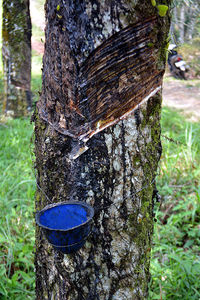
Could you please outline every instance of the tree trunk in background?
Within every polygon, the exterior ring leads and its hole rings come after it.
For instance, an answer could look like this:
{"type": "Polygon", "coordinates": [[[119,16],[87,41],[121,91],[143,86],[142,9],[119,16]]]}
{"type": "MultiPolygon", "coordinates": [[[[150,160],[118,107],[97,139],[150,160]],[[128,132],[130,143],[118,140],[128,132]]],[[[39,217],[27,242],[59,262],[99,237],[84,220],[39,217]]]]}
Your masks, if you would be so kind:
{"type": "Polygon", "coordinates": [[[31,99],[31,91],[30,87],[31,83],[31,23],[29,7],[29,0],[25,0],[21,1],[17,0],[3,0],[3,17],[2,36],[3,42],[2,51],[4,74],[4,89],[3,112],[6,116],[18,117],[27,115],[28,111],[30,111],[32,106],[31,99]]]}
{"type": "Polygon", "coordinates": [[[195,26],[198,20],[200,12],[200,8],[198,4],[193,4],[195,5],[192,5],[187,13],[188,13],[188,21],[186,34],[186,38],[188,42],[192,42],[193,34],[194,34],[195,26]]]}
{"type": "MultiPolygon", "coordinates": [[[[107,111],[117,101],[122,90],[127,98],[134,93],[140,98],[140,93],[146,92],[153,83],[158,86],[165,69],[165,52],[169,28],[169,16],[159,17],[157,8],[152,6],[149,0],[138,1],[118,0],[106,1],[96,0],[92,5],[90,1],[69,1],[47,0],[45,7],[47,21],[45,51],[43,62],[43,91],[35,115],[35,146],[38,189],[36,193],[36,211],[51,203],[70,200],[84,201],[92,205],[95,211],[93,230],[84,247],[74,254],[64,255],[56,251],[48,244],[40,228],[36,227],[36,253],[35,257],[36,275],[36,299],[82,300],[113,299],[119,300],[136,299],[147,299],[147,289],[150,276],[149,270],[153,224],[153,199],[156,195],[155,182],[156,172],[161,153],[160,132],[161,93],[159,88],[150,90],[143,104],[123,119],[94,135],[81,140],[79,129],[85,133],[85,120],[89,120],[93,110],[98,116],[99,98],[103,107],[108,97],[107,89],[114,87],[118,92],[117,97],[113,92],[111,104],[107,106],[107,111]],[[140,41],[141,48],[133,61],[137,62],[132,71],[132,55],[126,50],[136,46],[143,33],[153,41],[148,43],[149,51],[147,57],[140,60],[146,40],[140,41]],[[135,34],[135,39],[131,43],[132,34],[127,33],[146,20],[149,26],[141,29],[141,34],[135,34]],[[142,69],[146,70],[146,76],[150,79],[144,88],[139,74],[142,69]],[[91,93],[91,101],[97,101],[92,110],[83,109],[91,93]],[[156,63],[146,67],[148,56],[154,58],[156,63]],[[103,57],[104,67],[98,65],[100,53],[103,57]],[[151,79],[151,72],[154,68],[159,75],[151,79]],[[89,85],[91,71],[94,75],[93,82],[89,85]],[[117,74],[114,68],[108,69],[116,62],[117,74]],[[103,79],[99,82],[97,77],[102,75],[103,79]],[[130,67],[123,67],[126,62],[130,67]],[[87,151],[81,154],[82,148],[87,151]],[[138,86],[133,86],[136,80],[138,86]],[[83,104],[79,110],[79,103],[83,104]],[[105,58],[109,53],[109,59],[105,58]],[[103,83],[109,82],[108,86],[103,83]],[[130,88],[127,93],[126,87],[130,88]]],[[[101,127],[103,121],[99,120],[96,125],[97,129],[101,127]]],[[[170,0],[164,2],[170,4],[170,0]]]]}
{"type": "Polygon", "coordinates": [[[188,42],[192,42],[193,35],[196,23],[196,17],[192,16],[189,23],[188,29],[186,34],[186,38],[188,42]]]}
{"type": "Polygon", "coordinates": [[[177,24],[178,24],[177,10],[177,6],[174,6],[173,11],[173,15],[174,23],[177,24]]]}
{"type": "Polygon", "coordinates": [[[172,12],[172,18],[170,28],[171,43],[176,44],[177,37],[178,25],[177,9],[176,5],[175,7],[174,5],[172,12]]]}
{"type": "Polygon", "coordinates": [[[184,43],[185,31],[185,8],[184,3],[183,3],[180,9],[180,16],[179,20],[180,26],[179,24],[180,32],[180,43],[182,44],[184,43]]]}

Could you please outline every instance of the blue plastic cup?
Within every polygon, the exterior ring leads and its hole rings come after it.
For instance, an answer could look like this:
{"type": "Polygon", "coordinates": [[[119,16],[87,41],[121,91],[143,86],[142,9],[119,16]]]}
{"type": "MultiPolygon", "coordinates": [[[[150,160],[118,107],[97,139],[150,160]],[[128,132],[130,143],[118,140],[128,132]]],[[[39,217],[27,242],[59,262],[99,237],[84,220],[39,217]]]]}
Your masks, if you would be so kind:
{"type": "Polygon", "coordinates": [[[52,246],[63,253],[67,254],[75,252],[81,248],[85,243],[88,236],[91,230],[92,220],[94,214],[94,210],[91,206],[84,202],[76,201],[70,201],[66,202],[62,202],[48,205],[43,209],[36,213],[36,222],[42,229],[47,239],[52,246]]]}

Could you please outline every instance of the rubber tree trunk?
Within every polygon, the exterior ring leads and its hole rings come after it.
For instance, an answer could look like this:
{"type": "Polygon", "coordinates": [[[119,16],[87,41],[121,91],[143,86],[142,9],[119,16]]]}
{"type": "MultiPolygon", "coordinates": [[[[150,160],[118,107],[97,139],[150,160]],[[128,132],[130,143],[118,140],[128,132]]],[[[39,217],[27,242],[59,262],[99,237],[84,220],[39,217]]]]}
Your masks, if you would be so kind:
{"type": "Polygon", "coordinates": [[[4,74],[4,89],[3,112],[6,116],[16,117],[25,116],[31,109],[31,87],[30,89],[31,81],[31,23],[29,7],[29,0],[25,0],[21,1],[17,0],[3,0],[3,15],[2,38],[3,45],[2,47],[2,51],[4,74]]]}
{"type": "Polygon", "coordinates": [[[36,228],[36,253],[35,257],[36,277],[36,299],[81,299],[117,299],[146,299],[148,283],[150,278],[149,269],[154,217],[153,216],[153,204],[156,193],[155,182],[156,172],[161,153],[160,133],[161,87],[166,58],[165,53],[169,28],[169,16],[160,17],[157,8],[152,6],[150,0],[136,1],[68,1],[48,0],[45,5],[46,17],[46,38],[43,65],[43,87],[41,96],[35,115],[35,146],[37,177],[36,211],[51,203],[73,200],[83,201],[93,206],[95,210],[93,229],[85,245],[76,253],[67,255],[57,252],[48,243],[39,227],[36,228]]]}

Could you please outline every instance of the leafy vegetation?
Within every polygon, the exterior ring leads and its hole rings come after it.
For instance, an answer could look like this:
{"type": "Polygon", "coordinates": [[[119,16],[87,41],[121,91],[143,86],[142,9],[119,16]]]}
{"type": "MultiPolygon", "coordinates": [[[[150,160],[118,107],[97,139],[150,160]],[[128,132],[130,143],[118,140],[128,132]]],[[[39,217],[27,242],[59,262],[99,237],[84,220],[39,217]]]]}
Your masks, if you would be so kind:
{"type": "Polygon", "coordinates": [[[157,205],[156,214],[157,221],[154,230],[154,246],[152,251],[150,292],[149,300],[152,299],[195,300],[200,299],[200,288],[199,284],[200,272],[200,189],[199,181],[200,173],[200,158],[198,154],[200,150],[200,143],[198,138],[200,134],[200,127],[199,123],[189,123],[178,113],[164,107],[162,114],[162,135],[163,155],[161,159],[160,170],[160,174],[158,177],[158,188],[161,195],[161,205],[157,205]]]}
{"type": "MultiPolygon", "coordinates": [[[[35,241],[34,226],[34,202],[35,182],[32,159],[31,157],[32,145],[31,139],[33,134],[33,127],[30,123],[30,119],[17,119],[15,120],[7,119],[5,123],[1,119],[0,124],[0,190],[0,279],[0,300],[22,300],[35,299],[34,287],[35,283],[34,260],[34,247],[35,241]]],[[[41,87],[41,75],[42,55],[38,55],[33,49],[32,54],[32,94],[34,103],[38,100],[41,87]]],[[[3,79],[2,62],[0,59],[0,101],[3,94],[3,79]]],[[[38,32],[33,31],[33,36],[37,36],[38,32]]],[[[1,3],[0,5],[0,13],[1,11],[1,3]]]]}
{"type": "MultiPolygon", "coordinates": [[[[4,91],[3,90],[3,68],[2,59],[0,59],[0,92],[4,91]]],[[[2,22],[0,22],[0,50],[2,47],[2,22]]],[[[1,0],[0,1],[0,16],[2,16],[2,5],[1,0]]],[[[0,93],[0,106],[1,108],[2,97],[2,93],[0,93]]]]}
{"type": "MultiPolygon", "coordinates": [[[[160,174],[158,178],[159,191],[162,198],[160,210],[158,205],[156,209],[156,219],[154,237],[154,247],[152,252],[151,271],[152,277],[150,285],[150,299],[170,299],[197,300],[200,296],[199,278],[200,274],[200,190],[199,181],[200,171],[198,154],[200,150],[200,143],[198,137],[200,133],[200,127],[198,123],[187,123],[180,114],[164,107],[162,114],[162,124],[163,154],[160,166],[160,174]]],[[[18,119],[7,121],[7,123],[0,126],[1,155],[0,159],[1,169],[0,180],[1,184],[0,191],[0,218],[1,222],[0,235],[0,273],[1,277],[0,288],[0,299],[4,300],[9,299],[34,299],[34,268],[33,264],[34,248],[34,198],[35,182],[30,151],[31,145],[32,127],[29,120],[18,119]]]]}
{"type": "Polygon", "coordinates": [[[160,16],[163,17],[166,15],[168,8],[168,6],[164,5],[159,5],[157,6],[158,10],[160,16]]]}
{"type": "Polygon", "coordinates": [[[0,300],[9,299],[14,300],[29,299],[33,299],[34,294],[33,292],[35,279],[33,262],[34,248],[34,222],[33,215],[35,182],[32,170],[32,163],[30,153],[30,141],[32,133],[32,127],[27,119],[9,120],[6,124],[0,124],[0,167],[1,171],[0,176],[0,262],[0,300]]]}

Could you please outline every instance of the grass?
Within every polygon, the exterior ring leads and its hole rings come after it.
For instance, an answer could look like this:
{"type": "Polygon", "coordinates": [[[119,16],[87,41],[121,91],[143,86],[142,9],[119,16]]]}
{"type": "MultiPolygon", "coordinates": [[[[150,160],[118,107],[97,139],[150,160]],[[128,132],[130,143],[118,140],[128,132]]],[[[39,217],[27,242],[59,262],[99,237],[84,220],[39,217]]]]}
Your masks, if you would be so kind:
{"type": "Polygon", "coordinates": [[[19,119],[17,120],[8,120],[6,125],[0,125],[0,169],[2,170],[0,174],[0,262],[0,300],[9,299],[14,300],[29,299],[33,299],[34,295],[34,283],[35,279],[33,262],[34,248],[34,221],[33,217],[34,201],[35,182],[32,170],[32,163],[30,153],[30,141],[33,129],[28,120],[19,119]]]}
{"type": "MultiPolygon", "coordinates": [[[[2,60],[0,57],[0,91],[3,91],[3,67],[2,60]]],[[[2,23],[0,20],[0,49],[2,49],[2,23]]],[[[2,0],[0,0],[0,16],[2,16],[2,0]]],[[[2,97],[2,93],[0,93],[0,105],[1,107],[2,97]]]]}
{"type": "MultiPolygon", "coordinates": [[[[34,203],[35,181],[31,156],[31,150],[32,146],[31,139],[33,132],[33,127],[30,123],[30,119],[22,119],[10,120],[8,119],[5,124],[0,122],[0,192],[0,279],[0,300],[22,300],[35,299],[34,288],[35,290],[34,253],[35,236],[34,231],[34,203]]],[[[41,91],[41,75],[42,55],[38,55],[33,49],[32,54],[32,80],[31,85],[32,89],[33,101],[36,102],[39,97],[38,91],[41,91]]],[[[3,83],[2,62],[0,58],[0,94],[3,94],[3,83]]],[[[37,37],[38,31],[34,31],[35,25],[33,28],[33,35],[37,37]]],[[[0,1],[0,13],[2,12],[1,7],[1,0],[0,1]]]]}
{"type": "Polygon", "coordinates": [[[200,150],[200,144],[199,140],[200,130],[200,124],[186,122],[184,118],[177,112],[168,108],[164,108],[162,112],[162,117],[163,153],[160,165],[160,174],[157,179],[159,191],[161,195],[161,205],[157,205],[156,212],[157,223],[155,224],[151,265],[151,272],[152,276],[150,284],[150,292],[149,299],[176,300],[200,300],[200,288],[199,284],[200,272],[200,189],[199,181],[200,173],[200,158],[198,154],[200,150]],[[166,135],[171,141],[165,138],[166,135]]]}
{"type": "MultiPolygon", "coordinates": [[[[163,136],[163,153],[160,166],[160,174],[158,178],[158,186],[162,199],[160,208],[155,209],[157,221],[155,225],[151,266],[150,299],[176,300],[180,299],[187,300],[200,300],[200,288],[199,284],[200,272],[200,192],[199,179],[200,171],[198,154],[200,150],[200,143],[198,138],[200,134],[200,124],[186,122],[180,114],[165,107],[162,113],[162,135],[176,141],[170,141],[163,136]]],[[[0,218],[1,222],[0,233],[0,300],[34,299],[34,284],[35,280],[33,260],[34,252],[34,197],[35,183],[30,152],[31,145],[30,141],[33,129],[28,120],[20,119],[16,120],[8,120],[4,126],[0,125],[0,145],[2,150],[0,156],[1,171],[0,178],[0,218]]]]}

